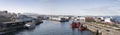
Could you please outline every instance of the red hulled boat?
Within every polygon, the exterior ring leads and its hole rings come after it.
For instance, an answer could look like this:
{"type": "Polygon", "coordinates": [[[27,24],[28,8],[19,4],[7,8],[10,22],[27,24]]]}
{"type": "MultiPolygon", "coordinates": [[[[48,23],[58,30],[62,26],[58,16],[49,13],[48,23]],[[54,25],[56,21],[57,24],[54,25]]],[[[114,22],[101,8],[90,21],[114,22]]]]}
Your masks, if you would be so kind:
{"type": "Polygon", "coordinates": [[[78,28],[78,30],[82,31],[86,30],[86,27],[83,27],[83,25],[80,25],[78,28]]]}
{"type": "Polygon", "coordinates": [[[72,21],[71,27],[73,28],[77,28],[77,23],[73,22],[72,21]]]}
{"type": "Polygon", "coordinates": [[[76,26],[79,27],[81,23],[79,21],[76,26]]]}
{"type": "Polygon", "coordinates": [[[71,27],[74,28],[78,28],[80,26],[80,22],[76,23],[77,22],[72,22],[71,27]]]}
{"type": "Polygon", "coordinates": [[[74,28],[78,28],[78,30],[82,31],[86,30],[86,27],[82,26],[84,25],[79,22],[72,22],[71,26],[72,30],[74,28]]]}

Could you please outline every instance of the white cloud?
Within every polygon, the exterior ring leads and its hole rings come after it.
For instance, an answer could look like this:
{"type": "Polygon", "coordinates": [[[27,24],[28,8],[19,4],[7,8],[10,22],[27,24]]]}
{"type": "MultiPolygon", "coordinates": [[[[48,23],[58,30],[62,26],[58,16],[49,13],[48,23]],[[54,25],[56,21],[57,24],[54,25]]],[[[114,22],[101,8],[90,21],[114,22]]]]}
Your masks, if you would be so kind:
{"type": "Polygon", "coordinates": [[[62,2],[58,2],[57,0],[40,0],[32,1],[34,0],[29,1],[27,0],[23,2],[22,1],[24,0],[20,1],[22,0],[18,0],[21,2],[16,1],[18,2],[8,1],[7,0],[3,2],[0,0],[0,6],[1,4],[0,9],[1,10],[7,10],[11,12],[13,12],[20,13],[18,12],[25,13],[29,12],[32,13],[47,14],[51,14],[55,15],[53,14],[61,15],[59,14],[66,15],[120,15],[119,12],[120,14],[119,10],[120,12],[120,8],[118,4],[117,6],[118,1],[117,3],[113,3],[113,1],[104,1],[103,3],[103,0],[102,1],[98,0],[101,2],[95,1],[86,1],[88,2],[84,1],[85,2],[82,1],[78,2],[80,1],[76,2],[72,2],[72,0],[68,2],[68,0],[64,0],[64,2],[60,1],[62,2]]]}
{"type": "Polygon", "coordinates": [[[92,15],[96,14],[94,15],[120,15],[120,7],[116,7],[108,6],[102,6],[104,7],[100,7],[87,9],[83,10],[92,15]]]}

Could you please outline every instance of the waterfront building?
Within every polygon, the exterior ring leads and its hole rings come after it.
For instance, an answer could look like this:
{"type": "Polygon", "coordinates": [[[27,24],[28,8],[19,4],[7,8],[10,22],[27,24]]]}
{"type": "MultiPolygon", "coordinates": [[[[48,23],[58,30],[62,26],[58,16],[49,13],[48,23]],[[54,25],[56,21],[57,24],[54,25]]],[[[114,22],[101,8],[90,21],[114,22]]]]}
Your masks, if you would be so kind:
{"type": "Polygon", "coordinates": [[[71,20],[77,19],[75,17],[71,17],[71,20]]]}
{"type": "Polygon", "coordinates": [[[6,11],[0,11],[0,16],[2,16],[9,17],[10,15],[11,14],[6,11]]]}
{"type": "Polygon", "coordinates": [[[97,22],[104,22],[104,17],[96,17],[95,20],[97,22]]]}
{"type": "Polygon", "coordinates": [[[77,17],[75,20],[82,22],[85,22],[85,20],[86,22],[85,17],[77,17]]]}
{"type": "Polygon", "coordinates": [[[88,22],[95,22],[95,21],[94,17],[88,16],[86,18],[85,16],[85,21],[88,22]]]}
{"type": "Polygon", "coordinates": [[[104,22],[101,22],[108,25],[115,25],[115,23],[111,21],[111,18],[106,18],[105,17],[104,22]]]}
{"type": "Polygon", "coordinates": [[[8,11],[0,11],[0,22],[7,22],[12,20],[10,19],[12,15],[11,13],[8,13],[8,11]]]}
{"type": "Polygon", "coordinates": [[[111,19],[110,21],[111,18],[105,18],[105,21],[103,22],[111,22],[111,19]]]}
{"type": "Polygon", "coordinates": [[[101,20],[97,18],[95,18],[95,22],[101,22],[101,20]]]}
{"type": "Polygon", "coordinates": [[[53,20],[61,21],[60,20],[62,19],[58,17],[51,17],[48,19],[53,20]]]}
{"type": "Polygon", "coordinates": [[[69,17],[57,16],[53,16],[55,17],[52,16],[48,18],[50,19],[49,20],[57,21],[62,22],[64,22],[69,21],[69,17]]]}

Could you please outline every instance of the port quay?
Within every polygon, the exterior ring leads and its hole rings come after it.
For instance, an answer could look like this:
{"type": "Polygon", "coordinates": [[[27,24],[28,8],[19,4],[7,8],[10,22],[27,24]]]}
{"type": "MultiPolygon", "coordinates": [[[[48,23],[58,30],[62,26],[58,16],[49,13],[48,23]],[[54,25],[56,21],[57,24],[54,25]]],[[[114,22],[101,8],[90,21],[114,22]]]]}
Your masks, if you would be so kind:
{"type": "Polygon", "coordinates": [[[119,23],[115,22],[114,22],[111,20],[109,20],[113,18],[110,17],[102,18],[102,17],[86,16],[80,16],[80,17],[65,15],[31,15],[33,16],[29,15],[23,14],[18,13],[20,14],[15,14],[11,13],[11,14],[7,11],[0,11],[1,15],[0,13],[0,20],[1,18],[0,23],[0,34],[7,35],[119,35],[120,33],[119,23]]]}
{"type": "MultiPolygon", "coordinates": [[[[84,25],[87,26],[87,29],[93,32],[98,33],[102,35],[119,35],[120,33],[120,31],[115,30],[110,28],[107,28],[100,26],[92,24],[90,24],[87,22],[86,21],[84,25]]],[[[84,23],[84,22],[83,21],[83,23],[84,23]]]]}

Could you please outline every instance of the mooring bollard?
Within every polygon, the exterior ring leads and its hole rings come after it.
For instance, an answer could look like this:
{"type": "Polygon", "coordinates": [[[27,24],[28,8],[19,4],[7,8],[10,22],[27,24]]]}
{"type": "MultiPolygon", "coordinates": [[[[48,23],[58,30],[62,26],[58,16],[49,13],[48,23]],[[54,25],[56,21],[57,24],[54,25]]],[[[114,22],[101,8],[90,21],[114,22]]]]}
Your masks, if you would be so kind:
{"type": "Polygon", "coordinates": [[[99,35],[99,30],[97,28],[96,35],[99,35]]]}

